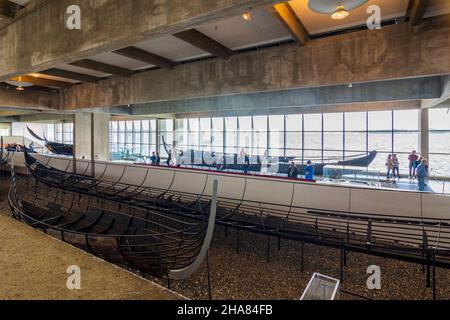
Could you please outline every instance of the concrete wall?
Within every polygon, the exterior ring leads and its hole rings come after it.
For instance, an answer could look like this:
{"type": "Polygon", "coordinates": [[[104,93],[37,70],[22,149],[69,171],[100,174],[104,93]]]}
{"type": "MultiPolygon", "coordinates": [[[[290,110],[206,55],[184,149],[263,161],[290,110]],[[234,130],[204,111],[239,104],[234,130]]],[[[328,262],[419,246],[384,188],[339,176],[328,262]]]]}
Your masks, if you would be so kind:
{"type": "MultiPolygon", "coordinates": [[[[18,109],[24,109],[47,110],[58,109],[59,105],[59,99],[58,94],[54,93],[44,92],[39,92],[27,90],[20,92],[13,89],[8,89],[0,88],[0,107],[8,107],[18,109]]],[[[0,47],[4,44],[0,42],[1,43],[0,47]]]]}

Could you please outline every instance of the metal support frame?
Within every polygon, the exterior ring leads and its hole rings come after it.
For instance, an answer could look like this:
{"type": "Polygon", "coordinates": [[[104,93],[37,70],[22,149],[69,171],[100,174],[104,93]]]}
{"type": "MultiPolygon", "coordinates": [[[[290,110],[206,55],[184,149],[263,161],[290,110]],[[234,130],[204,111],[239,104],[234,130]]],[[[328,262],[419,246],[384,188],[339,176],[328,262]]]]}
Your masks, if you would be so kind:
{"type": "Polygon", "coordinates": [[[304,243],[302,240],[301,245],[301,273],[305,272],[304,271],[304,243]]]}
{"type": "Polygon", "coordinates": [[[239,254],[240,250],[240,231],[241,230],[237,229],[237,236],[236,249],[236,253],[239,254]]]}
{"type": "MultiPolygon", "coordinates": [[[[423,243],[423,248],[410,248],[403,253],[398,251],[405,249],[394,242],[388,244],[384,243],[377,228],[383,225],[390,228],[406,225],[410,228],[415,227],[417,231],[426,226],[428,230],[436,230],[437,222],[430,218],[418,220],[408,220],[413,218],[386,215],[381,218],[370,214],[366,216],[360,215],[355,216],[350,212],[339,212],[331,210],[321,210],[306,208],[306,213],[302,213],[302,217],[312,220],[307,224],[301,226],[310,228],[305,231],[300,228],[297,232],[291,229],[283,232],[283,227],[272,228],[266,219],[262,225],[248,220],[249,214],[240,212],[240,206],[228,211],[220,208],[217,223],[226,227],[237,229],[236,253],[240,251],[240,230],[262,234],[267,236],[267,261],[270,262],[270,237],[274,237],[300,241],[302,246],[301,255],[301,270],[304,270],[304,242],[340,249],[341,257],[341,280],[344,280],[344,268],[347,264],[347,251],[352,251],[426,265],[427,277],[427,287],[433,286],[434,296],[436,295],[436,267],[450,268],[448,256],[448,246],[442,245],[448,242],[450,229],[448,223],[442,224],[439,220],[439,236],[442,241],[441,247],[432,248],[434,253],[428,247],[428,238],[427,233],[423,232],[422,238],[415,232],[407,235],[423,243]],[[323,217],[328,220],[335,219],[341,227],[343,218],[347,225],[347,235],[342,235],[334,229],[339,238],[329,234],[330,230],[322,229],[323,217]],[[365,239],[363,234],[359,234],[359,238],[350,235],[354,233],[351,224],[359,223],[359,230],[363,230],[366,226],[365,239]]],[[[167,211],[182,216],[194,216],[202,206],[193,206],[193,201],[188,201],[189,205],[175,205],[175,199],[189,196],[169,190],[155,190],[151,192],[156,199],[162,204],[170,207],[167,211]],[[162,193],[162,197],[156,196],[162,193]]],[[[114,195],[120,203],[120,190],[129,190],[130,186],[122,184],[118,181],[114,186],[114,195]]],[[[108,184],[99,183],[95,193],[110,188],[108,184]]],[[[203,195],[189,195],[197,204],[203,201],[203,195]]],[[[257,204],[258,213],[261,214],[261,204],[257,204]]],[[[146,209],[152,208],[151,204],[145,203],[146,209]]],[[[251,204],[246,204],[246,212],[251,204]]],[[[63,174],[65,178],[67,181],[67,174],[63,174]]],[[[123,205],[129,205],[124,200],[123,205]]],[[[227,199],[221,199],[224,203],[227,199]]],[[[142,191],[136,194],[141,195],[142,191]]]]}
{"type": "Polygon", "coordinates": [[[207,274],[208,290],[208,299],[211,300],[212,300],[212,291],[211,276],[209,252],[209,249],[206,255],[207,274]]]}

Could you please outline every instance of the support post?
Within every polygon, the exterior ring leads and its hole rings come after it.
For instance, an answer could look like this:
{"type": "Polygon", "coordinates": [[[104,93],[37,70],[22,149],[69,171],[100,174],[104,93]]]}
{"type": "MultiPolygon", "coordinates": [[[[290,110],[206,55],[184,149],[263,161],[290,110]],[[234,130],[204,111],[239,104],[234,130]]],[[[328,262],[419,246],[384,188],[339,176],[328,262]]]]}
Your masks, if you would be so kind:
{"type": "Polygon", "coordinates": [[[95,166],[95,160],[96,156],[95,151],[95,138],[94,140],[95,132],[95,120],[93,112],[91,115],[91,140],[90,144],[91,148],[91,175],[94,179],[96,175],[95,166]]]}
{"type": "Polygon", "coordinates": [[[427,159],[429,159],[429,109],[421,109],[420,112],[420,152],[421,156],[427,159]]]}
{"type": "Polygon", "coordinates": [[[303,274],[304,270],[304,242],[301,242],[301,271],[303,274]]]}
{"type": "Polygon", "coordinates": [[[436,265],[435,267],[436,257],[434,252],[433,257],[432,274],[432,284],[433,296],[433,300],[436,300],[436,265]]]}
{"type": "Polygon", "coordinates": [[[206,256],[207,267],[208,283],[208,296],[209,300],[212,300],[212,294],[211,281],[210,268],[209,253],[209,249],[206,256]]]}
{"type": "Polygon", "coordinates": [[[236,249],[236,253],[239,254],[240,248],[240,231],[241,230],[237,229],[237,242],[236,249]]]}

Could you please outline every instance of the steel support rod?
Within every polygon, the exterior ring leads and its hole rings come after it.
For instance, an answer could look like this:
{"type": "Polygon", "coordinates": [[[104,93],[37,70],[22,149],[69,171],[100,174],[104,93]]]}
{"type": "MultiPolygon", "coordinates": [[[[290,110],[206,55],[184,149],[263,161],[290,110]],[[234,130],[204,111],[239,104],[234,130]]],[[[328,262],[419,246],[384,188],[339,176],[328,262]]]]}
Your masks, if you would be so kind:
{"type": "Polygon", "coordinates": [[[212,296],[211,279],[210,268],[209,253],[209,249],[208,252],[206,256],[207,269],[208,281],[208,296],[209,300],[212,300],[212,296]]]}
{"type": "Polygon", "coordinates": [[[304,270],[304,242],[301,242],[301,271],[303,274],[304,270]]]}
{"type": "Polygon", "coordinates": [[[432,284],[433,296],[433,300],[436,300],[436,272],[435,261],[435,257],[433,258],[432,275],[432,284]]]}
{"type": "Polygon", "coordinates": [[[240,248],[240,231],[241,230],[237,229],[237,240],[236,249],[236,253],[239,254],[240,248]]]}

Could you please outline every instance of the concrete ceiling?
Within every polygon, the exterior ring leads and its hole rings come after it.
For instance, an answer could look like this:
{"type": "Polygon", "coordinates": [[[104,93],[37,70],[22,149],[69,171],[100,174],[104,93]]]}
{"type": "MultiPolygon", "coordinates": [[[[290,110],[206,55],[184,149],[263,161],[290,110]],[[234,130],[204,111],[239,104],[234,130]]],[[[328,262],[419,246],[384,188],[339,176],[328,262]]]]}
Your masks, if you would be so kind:
{"type": "Polygon", "coordinates": [[[30,74],[30,76],[42,79],[54,80],[57,81],[68,82],[73,84],[80,83],[80,81],[73,80],[56,76],[53,76],[40,73],[32,73],[34,74],[30,74]]]}
{"type": "Polygon", "coordinates": [[[310,34],[313,35],[345,29],[366,24],[367,18],[368,18],[367,9],[370,5],[378,5],[381,9],[382,21],[405,16],[408,6],[409,0],[371,0],[366,4],[356,9],[352,10],[347,18],[340,20],[333,20],[330,15],[316,13],[308,8],[308,1],[302,0],[294,0],[289,2],[300,19],[310,34]]]}
{"type": "MultiPolygon", "coordinates": [[[[292,40],[292,36],[282,23],[269,12],[268,8],[262,8],[248,8],[252,18],[248,21],[240,15],[209,24],[201,25],[195,29],[224,46],[234,51],[292,40]]],[[[379,5],[382,12],[382,20],[387,20],[404,17],[407,13],[409,0],[371,0],[366,4],[350,12],[350,16],[342,20],[333,20],[329,15],[319,14],[310,10],[308,6],[308,0],[294,0],[288,1],[297,16],[303,24],[309,34],[313,36],[324,33],[333,32],[358,26],[365,25],[368,15],[366,11],[369,5],[379,5]]],[[[133,45],[135,47],[178,63],[212,56],[211,54],[171,35],[147,40],[133,45]]],[[[116,53],[104,52],[88,58],[91,60],[115,66],[134,71],[144,70],[154,67],[154,65],[125,57],[116,53]]],[[[432,0],[425,16],[432,16],[450,13],[450,0],[432,0]]],[[[56,68],[102,78],[111,76],[112,74],[65,64],[56,66],[56,68]]],[[[27,0],[21,1],[17,0],[14,2],[21,2],[26,4],[27,0]]]]}
{"type": "Polygon", "coordinates": [[[24,6],[30,2],[32,0],[10,0],[10,1],[20,5],[24,6]]]}
{"type": "MultiPolygon", "coordinates": [[[[288,29],[267,7],[248,8],[252,18],[246,21],[241,14],[212,23],[203,24],[195,27],[195,29],[233,52],[240,50],[254,48],[293,40],[292,36],[288,29]]],[[[351,28],[365,25],[368,15],[366,11],[369,5],[377,5],[381,7],[382,20],[388,20],[406,17],[411,0],[371,0],[366,4],[350,12],[350,16],[342,20],[334,20],[328,15],[315,13],[308,8],[308,1],[314,0],[293,0],[288,2],[291,6],[296,17],[301,21],[310,37],[327,33],[339,32],[351,28]]],[[[177,63],[189,61],[201,58],[213,57],[212,54],[173,35],[167,35],[154,38],[133,44],[134,47],[177,63]]],[[[112,52],[103,52],[90,57],[89,60],[137,72],[155,67],[155,65],[112,52]]],[[[54,65],[54,68],[99,78],[115,76],[110,73],[86,68],[86,64],[82,67],[68,64],[54,65]]],[[[431,0],[424,17],[430,17],[450,13],[450,0],[431,0]]],[[[66,82],[72,84],[77,84],[81,81],[66,78],[37,74],[37,76],[46,79],[66,82]]],[[[30,0],[10,0],[25,7],[30,0]]]]}
{"type": "Polygon", "coordinates": [[[93,70],[79,67],[66,64],[61,64],[63,65],[57,65],[56,68],[73,72],[84,74],[100,78],[111,76],[111,74],[106,73],[93,70]]]}
{"type": "Polygon", "coordinates": [[[251,20],[247,21],[241,16],[234,17],[215,23],[202,26],[196,29],[213,39],[233,50],[238,50],[286,40],[292,38],[289,33],[277,19],[264,8],[251,9],[251,20]]]}
{"type": "Polygon", "coordinates": [[[127,69],[135,71],[149,68],[154,66],[132,59],[114,53],[106,52],[100,54],[90,57],[90,59],[96,61],[108,64],[127,69]]]}
{"type": "Polygon", "coordinates": [[[153,53],[164,57],[173,61],[180,62],[188,60],[210,56],[210,54],[183,41],[173,36],[171,35],[153,39],[136,44],[135,46],[139,48],[153,53]]]}
{"type": "MultiPolygon", "coordinates": [[[[292,36],[282,23],[265,7],[259,8],[248,8],[252,18],[248,21],[240,15],[209,24],[201,25],[195,29],[224,46],[234,51],[262,46],[291,40],[292,36]]],[[[403,17],[407,14],[409,0],[371,0],[366,4],[350,12],[350,16],[342,20],[334,20],[328,15],[315,13],[308,8],[308,1],[314,0],[293,0],[288,2],[308,32],[312,36],[324,33],[333,32],[358,26],[365,25],[368,15],[365,11],[369,5],[379,5],[382,12],[382,19],[386,20],[403,17]]],[[[162,36],[134,44],[135,47],[178,63],[212,56],[211,54],[172,35],[162,36]]],[[[156,66],[151,64],[109,52],[104,52],[88,58],[94,61],[134,71],[145,70],[156,66]]],[[[54,66],[56,68],[100,78],[109,77],[113,74],[66,64],[54,66]]],[[[450,13],[450,0],[432,0],[425,16],[432,16],[450,13]]],[[[14,0],[16,4],[25,5],[31,0],[14,0]]],[[[79,83],[77,81],[67,80],[71,83],[79,83]]],[[[57,80],[65,80],[61,78],[57,80]]]]}
{"type": "Polygon", "coordinates": [[[425,14],[425,18],[446,14],[450,13],[450,1],[448,0],[431,0],[430,3],[429,7],[426,13],[425,14]]]}

